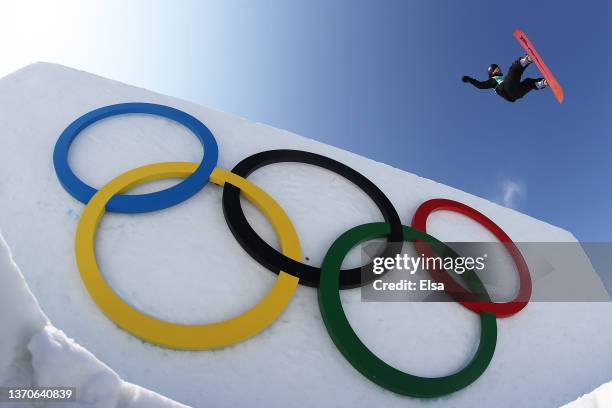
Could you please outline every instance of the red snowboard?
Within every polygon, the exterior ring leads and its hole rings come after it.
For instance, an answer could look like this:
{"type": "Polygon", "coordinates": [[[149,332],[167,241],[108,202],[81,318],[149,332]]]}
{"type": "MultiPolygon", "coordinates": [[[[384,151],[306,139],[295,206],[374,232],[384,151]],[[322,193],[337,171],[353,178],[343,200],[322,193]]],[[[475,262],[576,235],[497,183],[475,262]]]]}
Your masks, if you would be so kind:
{"type": "Polygon", "coordinates": [[[533,45],[527,37],[525,33],[518,29],[513,32],[515,37],[530,57],[544,77],[559,103],[562,103],[564,98],[564,93],[562,88],[559,84],[535,49],[533,45]]]}

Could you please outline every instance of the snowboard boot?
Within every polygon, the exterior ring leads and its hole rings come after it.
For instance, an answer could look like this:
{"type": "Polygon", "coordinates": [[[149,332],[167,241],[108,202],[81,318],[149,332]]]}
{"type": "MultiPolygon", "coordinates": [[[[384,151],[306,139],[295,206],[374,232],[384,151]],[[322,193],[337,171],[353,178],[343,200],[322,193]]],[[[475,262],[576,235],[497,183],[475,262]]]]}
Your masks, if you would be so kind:
{"type": "Polygon", "coordinates": [[[525,55],[524,57],[520,58],[520,60],[519,60],[522,67],[524,68],[526,67],[533,62],[529,55],[525,55]]]}
{"type": "Polygon", "coordinates": [[[539,79],[534,83],[537,90],[542,89],[548,86],[546,79],[542,78],[540,79],[539,79]]]}

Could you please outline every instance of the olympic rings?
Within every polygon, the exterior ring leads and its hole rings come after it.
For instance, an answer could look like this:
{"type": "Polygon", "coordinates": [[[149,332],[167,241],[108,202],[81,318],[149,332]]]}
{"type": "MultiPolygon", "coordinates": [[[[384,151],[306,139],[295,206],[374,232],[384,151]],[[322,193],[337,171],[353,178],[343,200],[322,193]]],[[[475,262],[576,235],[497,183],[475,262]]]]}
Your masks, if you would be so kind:
{"type": "MultiPolygon", "coordinates": [[[[81,215],[76,234],[76,258],[81,277],[90,295],[108,318],[125,330],[142,339],[162,346],[179,349],[199,350],[223,347],[237,343],[260,332],[277,318],[291,299],[298,285],[298,279],[281,271],[274,286],[262,301],[241,315],[220,322],[201,325],[185,325],[166,322],[140,312],[121,299],[106,282],[100,271],[95,258],[95,236],[98,223],[105,211],[105,205],[115,194],[147,181],[165,178],[186,177],[195,172],[198,167],[195,163],[174,162],[152,164],[134,169],[115,178],[98,191],[92,198],[81,215]]],[[[220,168],[214,168],[209,181],[221,186],[230,182],[241,190],[249,200],[259,208],[272,224],[277,233],[283,253],[298,260],[302,257],[298,236],[291,222],[285,212],[269,195],[247,180],[220,168]]]]}
{"type": "MultiPolygon", "coordinates": [[[[530,299],[532,287],[531,279],[528,267],[520,251],[506,233],[496,224],[482,213],[464,204],[449,199],[432,199],[421,204],[413,216],[412,226],[417,229],[426,232],[427,217],[433,212],[443,210],[456,212],[464,215],[479,223],[492,233],[499,241],[503,243],[515,262],[520,280],[519,290],[514,300],[502,303],[497,303],[489,300],[483,301],[473,294],[468,292],[444,271],[435,270],[429,271],[433,278],[440,282],[444,283],[445,291],[451,295],[455,300],[476,313],[487,312],[493,313],[498,317],[508,317],[523,309],[530,299]]],[[[425,248],[429,245],[418,245],[425,252],[430,252],[425,248]]]]}
{"type": "Polygon", "coordinates": [[[82,130],[99,120],[112,116],[133,113],[140,113],[165,117],[181,124],[193,132],[203,145],[204,151],[203,160],[193,174],[180,183],[165,190],[141,195],[118,195],[112,198],[107,205],[107,210],[112,212],[135,213],[153,211],[163,209],[179,203],[189,198],[205,186],[211,173],[216,165],[218,157],[218,148],[215,138],[207,127],[194,117],[182,111],[167,106],[147,103],[123,103],[103,107],[89,112],[72,122],[62,133],[56,143],[53,156],[54,167],[59,181],[69,194],[86,205],[97,190],[91,187],[79,179],[70,168],[68,162],[68,155],[71,144],[82,130]]]}
{"type": "MultiPolygon", "coordinates": [[[[399,216],[390,201],[379,188],[361,174],[349,167],[337,161],[314,153],[295,150],[271,150],[258,153],[248,157],[240,162],[232,169],[233,173],[245,178],[256,170],[270,164],[284,162],[298,162],[314,165],[330,170],[352,182],[369,196],[380,210],[385,221],[391,225],[391,232],[387,238],[389,242],[402,242],[402,226],[399,216]]],[[[318,287],[322,269],[313,266],[307,265],[283,255],[264,241],[253,229],[248,222],[242,210],[239,198],[239,190],[230,184],[226,184],[223,193],[223,208],[226,221],[236,239],[247,252],[261,264],[276,273],[281,270],[300,278],[300,283],[312,287],[318,287]]],[[[340,271],[340,289],[359,287],[374,280],[378,276],[371,271],[370,265],[340,271]]],[[[391,246],[388,245],[382,256],[395,256],[391,252],[391,246]]]]}
{"type": "MultiPolygon", "coordinates": [[[[323,320],[330,336],[340,351],[355,368],[372,381],[396,393],[419,397],[434,397],[454,392],[472,383],[485,371],[495,351],[497,338],[496,318],[512,315],[525,307],[531,295],[531,281],[528,268],[519,250],[504,231],[483,214],[461,203],[445,199],[428,200],[417,209],[410,227],[403,226],[393,205],[380,189],[358,172],[335,160],[313,153],[294,150],[274,150],[257,153],[239,162],[231,172],[215,167],[218,156],[217,144],[212,134],[204,124],[186,113],[167,106],[144,103],[126,103],[99,108],[78,118],[61,134],[53,153],[54,167],[60,182],[71,195],[86,205],[77,228],[75,250],[78,269],[87,291],[106,316],[120,327],[143,340],[169,348],[196,350],[224,347],[244,340],[256,334],[272,323],[286,307],[300,283],[318,288],[318,301],[323,320]],[[468,289],[462,287],[444,271],[429,270],[435,279],[444,283],[444,288],[453,298],[480,315],[481,329],[479,346],[469,364],[459,372],[438,378],[424,378],[402,372],[388,365],[367,349],[350,326],[341,304],[339,289],[359,287],[377,278],[370,265],[366,267],[340,270],[342,263],[348,251],[360,242],[385,236],[389,243],[415,242],[418,249],[433,250],[440,256],[458,256],[450,247],[427,234],[426,225],[429,214],[439,210],[454,211],[468,216],[489,230],[505,245],[516,263],[521,282],[519,292],[513,302],[493,303],[474,270],[467,270],[461,277],[468,289]],[[209,180],[223,187],[223,211],[228,226],[242,247],[257,261],[278,275],[276,283],[262,301],[242,314],[224,321],[200,325],[188,325],[172,323],[155,318],[135,309],[119,297],[102,277],[95,256],[95,236],[99,221],[106,211],[137,213],[163,209],[186,200],[205,186],[209,180]],[[254,170],[278,162],[301,162],[331,170],[357,185],[372,199],[382,214],[385,222],[365,224],[351,229],[337,238],[328,251],[320,268],[301,263],[301,251],[298,235],[287,214],[269,195],[246,179],[254,170]],[[71,143],[84,128],[101,119],[127,113],[144,113],[162,116],[179,122],[195,133],[206,151],[201,163],[170,162],[153,164],[131,170],[115,178],[98,191],[78,179],[68,165],[68,153],[71,143]],[[281,252],[277,251],[260,238],[247,221],[240,204],[240,193],[257,206],[271,223],[278,236],[281,252]],[[142,195],[120,195],[125,191],[144,182],[171,177],[186,178],[182,182],[166,190],[142,195]]],[[[382,256],[394,256],[388,244],[382,256]]]]}
{"type": "MultiPolygon", "coordinates": [[[[405,373],[390,366],[375,355],[363,344],[348,322],[341,303],[338,284],[341,265],[346,255],[354,246],[364,241],[387,236],[390,231],[389,225],[385,223],[371,223],[355,227],[342,234],[332,245],[324,258],[318,295],[319,305],[326,328],[333,341],[348,361],[367,378],[385,388],[400,394],[418,397],[436,397],[454,392],[467,386],[476,380],[486,369],[491,360],[495,350],[497,338],[496,316],[487,312],[480,312],[481,327],[480,342],[474,357],[468,365],[456,373],[444,377],[434,378],[425,378],[405,373]]],[[[420,240],[439,245],[445,245],[427,234],[412,228],[403,226],[403,240],[412,241],[420,240]]],[[[476,290],[485,288],[472,270],[465,272],[472,275],[466,282],[470,285],[475,283],[479,286],[476,290]]]]}

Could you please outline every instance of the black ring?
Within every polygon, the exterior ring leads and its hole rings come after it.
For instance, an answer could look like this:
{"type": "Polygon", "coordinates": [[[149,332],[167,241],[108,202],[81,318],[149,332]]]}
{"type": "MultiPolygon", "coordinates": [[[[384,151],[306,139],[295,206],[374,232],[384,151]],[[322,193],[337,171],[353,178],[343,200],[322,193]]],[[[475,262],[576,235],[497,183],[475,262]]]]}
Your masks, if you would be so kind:
{"type": "MultiPolygon", "coordinates": [[[[314,165],[331,171],[349,180],[365,192],[373,201],[379,209],[385,221],[391,226],[387,245],[381,256],[388,257],[393,257],[398,253],[392,249],[400,248],[403,241],[403,232],[400,218],[392,204],[382,191],[374,184],[364,176],[353,169],[337,161],[314,153],[296,150],[288,150],[282,149],[261,152],[245,158],[233,168],[232,172],[246,179],[253,171],[270,164],[285,162],[297,162],[314,165]]],[[[269,245],[255,232],[246,219],[240,203],[240,190],[235,186],[225,182],[222,201],[225,219],[235,238],[250,255],[261,264],[276,274],[283,271],[299,278],[301,284],[313,287],[319,287],[321,269],[290,259],[269,245]]],[[[359,287],[381,276],[372,273],[372,264],[369,265],[340,271],[340,289],[345,289],[359,287]]]]}

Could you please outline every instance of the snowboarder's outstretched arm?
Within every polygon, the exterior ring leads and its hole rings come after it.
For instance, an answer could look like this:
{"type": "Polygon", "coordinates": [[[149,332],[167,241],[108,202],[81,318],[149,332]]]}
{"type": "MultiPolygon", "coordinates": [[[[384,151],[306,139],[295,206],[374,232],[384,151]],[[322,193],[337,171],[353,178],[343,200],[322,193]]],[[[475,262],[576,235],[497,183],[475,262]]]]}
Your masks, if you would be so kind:
{"type": "Polygon", "coordinates": [[[479,89],[488,89],[495,88],[498,84],[496,80],[492,78],[487,79],[489,80],[483,81],[479,81],[475,79],[468,76],[463,76],[462,79],[463,82],[468,82],[470,83],[474,86],[479,89]]]}

